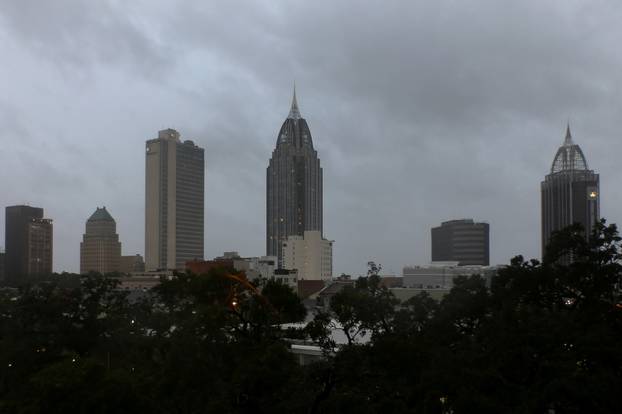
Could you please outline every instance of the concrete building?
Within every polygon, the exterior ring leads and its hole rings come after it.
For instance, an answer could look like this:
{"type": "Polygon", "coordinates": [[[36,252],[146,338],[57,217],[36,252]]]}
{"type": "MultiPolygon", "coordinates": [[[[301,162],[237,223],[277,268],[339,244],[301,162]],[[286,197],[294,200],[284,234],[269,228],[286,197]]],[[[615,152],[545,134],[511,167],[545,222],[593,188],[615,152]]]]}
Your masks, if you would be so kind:
{"type": "Polygon", "coordinates": [[[83,240],[80,244],[80,273],[85,274],[92,271],[104,274],[120,271],[121,245],[118,234],[116,232],[116,223],[105,207],[96,209],[86,222],[86,228],[83,236],[83,240]]]}
{"type": "Polygon", "coordinates": [[[423,266],[405,266],[403,269],[403,277],[402,281],[403,287],[409,288],[428,289],[451,289],[454,285],[453,281],[455,277],[462,276],[479,275],[486,279],[488,283],[497,270],[497,266],[488,266],[470,265],[462,266],[457,262],[432,262],[431,264],[423,266]]]}
{"type": "Polygon", "coordinates": [[[299,278],[298,271],[294,269],[293,270],[283,269],[275,269],[272,276],[270,278],[282,284],[289,286],[294,292],[298,292],[298,286],[299,278]]]}
{"type": "Polygon", "coordinates": [[[553,161],[550,172],[541,183],[542,235],[542,255],[544,256],[546,246],[552,233],[575,223],[580,223],[586,231],[586,236],[590,234],[600,217],[600,206],[599,175],[589,168],[585,157],[579,145],[574,143],[568,126],[566,132],[566,136],[563,144],[558,150],[553,161]]]}
{"type": "Polygon", "coordinates": [[[145,258],[147,270],[168,269],[184,270],[186,262],[204,258],[204,150],[188,140],[181,142],[179,133],[172,129],[159,131],[158,138],[146,141],[146,196],[145,219],[145,258]]]}
{"type": "Polygon", "coordinates": [[[432,250],[431,259],[433,262],[440,261],[457,261],[461,265],[474,265],[489,266],[489,223],[476,223],[471,219],[462,219],[443,222],[441,226],[432,228],[431,232],[432,250]]]}
{"type": "Polygon", "coordinates": [[[248,280],[254,280],[259,278],[268,279],[272,279],[274,276],[277,269],[277,258],[273,256],[241,257],[237,251],[231,251],[227,252],[224,252],[222,256],[214,258],[214,261],[230,261],[234,270],[246,272],[245,273],[248,280]]]}
{"type": "Polygon", "coordinates": [[[21,277],[50,274],[52,273],[53,253],[53,231],[52,220],[43,218],[43,209],[22,205],[6,207],[5,232],[5,275],[7,279],[15,280],[21,277]]]}
{"type": "Polygon", "coordinates": [[[120,261],[120,272],[127,274],[137,272],[145,272],[145,263],[143,257],[139,254],[133,255],[121,256],[120,261]]]}
{"type": "Polygon", "coordinates": [[[323,238],[320,231],[305,231],[303,235],[290,235],[282,245],[283,267],[287,269],[294,269],[298,270],[298,278],[302,280],[330,280],[332,277],[332,251],[333,241],[327,240],[323,238]]]}
{"type": "Polygon", "coordinates": [[[295,89],[290,111],[279,132],[276,147],[272,154],[267,171],[267,230],[266,239],[268,256],[277,256],[279,267],[283,267],[282,246],[289,236],[295,235],[302,236],[305,231],[317,231],[323,236],[323,174],[317,152],[314,148],[311,134],[306,121],[301,115],[298,107],[295,89]]]}
{"type": "Polygon", "coordinates": [[[234,260],[234,266],[236,269],[245,271],[248,279],[253,280],[257,278],[270,279],[274,277],[275,273],[278,269],[277,264],[277,258],[273,256],[260,256],[258,257],[251,257],[239,258],[234,260]]]}

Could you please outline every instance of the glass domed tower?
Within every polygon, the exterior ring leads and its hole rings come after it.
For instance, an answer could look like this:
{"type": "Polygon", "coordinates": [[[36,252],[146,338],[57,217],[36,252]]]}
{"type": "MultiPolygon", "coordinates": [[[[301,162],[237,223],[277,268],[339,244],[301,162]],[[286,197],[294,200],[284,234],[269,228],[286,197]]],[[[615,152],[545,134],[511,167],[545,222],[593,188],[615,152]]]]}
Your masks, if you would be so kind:
{"type": "Polygon", "coordinates": [[[294,89],[293,97],[290,111],[279,132],[276,145],[267,169],[267,256],[278,256],[279,268],[282,264],[282,243],[287,240],[287,236],[298,235],[302,236],[305,231],[319,231],[322,235],[323,223],[323,183],[322,170],[317,152],[314,148],[311,134],[306,121],[300,114],[294,89]]]}
{"type": "Polygon", "coordinates": [[[580,147],[574,143],[568,125],[564,142],[558,150],[551,167],[551,171],[541,183],[542,223],[542,252],[543,256],[551,234],[556,231],[575,223],[579,223],[585,228],[586,236],[590,234],[596,222],[600,218],[599,213],[600,208],[599,175],[589,168],[585,157],[580,147]]]}

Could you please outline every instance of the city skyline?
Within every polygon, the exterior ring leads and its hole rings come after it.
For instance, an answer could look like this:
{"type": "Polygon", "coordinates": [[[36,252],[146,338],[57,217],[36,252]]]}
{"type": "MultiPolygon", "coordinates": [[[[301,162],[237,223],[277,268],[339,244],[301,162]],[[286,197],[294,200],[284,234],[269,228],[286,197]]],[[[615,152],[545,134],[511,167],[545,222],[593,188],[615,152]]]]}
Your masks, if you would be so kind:
{"type": "MultiPolygon", "coordinates": [[[[622,198],[613,185],[622,178],[611,153],[622,151],[618,130],[622,63],[612,50],[621,30],[614,24],[622,15],[620,5],[606,2],[587,11],[579,5],[544,5],[526,1],[508,9],[488,3],[488,12],[475,16],[467,5],[455,5],[449,10],[410,5],[399,10],[367,8],[363,16],[336,21],[321,10],[322,5],[252,6],[233,14],[227,5],[216,11],[186,5],[169,14],[165,6],[145,9],[144,26],[132,18],[139,11],[101,5],[88,12],[76,3],[61,15],[52,6],[24,7],[8,4],[0,13],[3,56],[11,63],[0,70],[5,97],[0,101],[1,137],[5,150],[0,158],[3,200],[5,206],[26,203],[43,207],[54,223],[54,270],[78,271],[82,226],[95,205],[107,205],[114,211],[125,252],[144,252],[144,139],[171,125],[206,150],[206,257],[214,257],[226,250],[238,250],[244,256],[261,255],[265,248],[265,166],[295,78],[304,101],[305,115],[312,127],[324,171],[324,233],[337,241],[334,272],[364,273],[367,260],[374,260],[395,273],[405,264],[429,262],[429,228],[446,219],[468,217],[491,224],[491,264],[506,263],[513,254],[540,257],[540,182],[549,170],[552,155],[559,145],[568,116],[575,136],[601,179],[601,216],[615,223],[622,217],[622,198]],[[294,15],[305,15],[325,28],[320,34],[308,23],[293,25],[294,15]],[[74,23],[78,21],[72,43],[58,22],[74,23]],[[264,36],[248,34],[271,27],[264,36]],[[214,41],[211,30],[221,33],[214,41]]],[[[331,15],[348,11],[335,5],[331,15]]]]}

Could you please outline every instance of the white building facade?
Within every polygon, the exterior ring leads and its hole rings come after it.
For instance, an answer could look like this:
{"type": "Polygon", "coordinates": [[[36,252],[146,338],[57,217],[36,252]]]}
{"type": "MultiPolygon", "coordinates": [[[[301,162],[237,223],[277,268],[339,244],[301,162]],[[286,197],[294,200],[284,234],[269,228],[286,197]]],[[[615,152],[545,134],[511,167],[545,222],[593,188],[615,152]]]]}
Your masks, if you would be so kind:
{"type": "Polygon", "coordinates": [[[324,239],[320,231],[305,231],[303,236],[295,235],[288,237],[286,241],[282,243],[283,265],[284,269],[296,269],[298,272],[298,280],[330,280],[332,277],[332,253],[334,241],[324,239]]]}

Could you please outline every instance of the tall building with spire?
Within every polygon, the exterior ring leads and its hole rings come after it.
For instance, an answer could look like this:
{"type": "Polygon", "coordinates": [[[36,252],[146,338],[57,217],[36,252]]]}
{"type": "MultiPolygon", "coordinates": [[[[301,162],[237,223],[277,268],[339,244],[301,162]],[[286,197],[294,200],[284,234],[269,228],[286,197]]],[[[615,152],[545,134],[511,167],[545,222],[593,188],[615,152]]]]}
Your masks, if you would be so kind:
{"type": "Polygon", "coordinates": [[[283,243],[287,241],[288,237],[293,235],[304,236],[304,231],[318,231],[323,235],[323,173],[317,153],[313,146],[312,136],[307,123],[299,112],[295,87],[290,111],[279,132],[276,145],[271,157],[267,171],[267,256],[278,256],[279,267],[283,267],[283,243]]]}
{"type": "Polygon", "coordinates": [[[145,267],[147,271],[162,269],[172,269],[185,270],[186,262],[197,259],[204,259],[204,149],[199,147],[189,140],[181,141],[179,132],[173,129],[160,130],[157,138],[146,141],[146,182],[145,231],[145,267]]]}
{"type": "Polygon", "coordinates": [[[105,207],[101,208],[97,208],[87,221],[83,240],[80,245],[80,273],[85,274],[92,271],[103,274],[120,271],[121,244],[116,229],[116,223],[105,207]]]}
{"type": "Polygon", "coordinates": [[[599,175],[589,168],[585,157],[580,147],[574,143],[568,124],[564,142],[557,152],[553,161],[550,172],[541,183],[542,233],[542,252],[543,256],[552,233],[575,223],[579,223],[585,228],[586,236],[590,234],[599,218],[600,203],[599,182],[599,175]]]}

